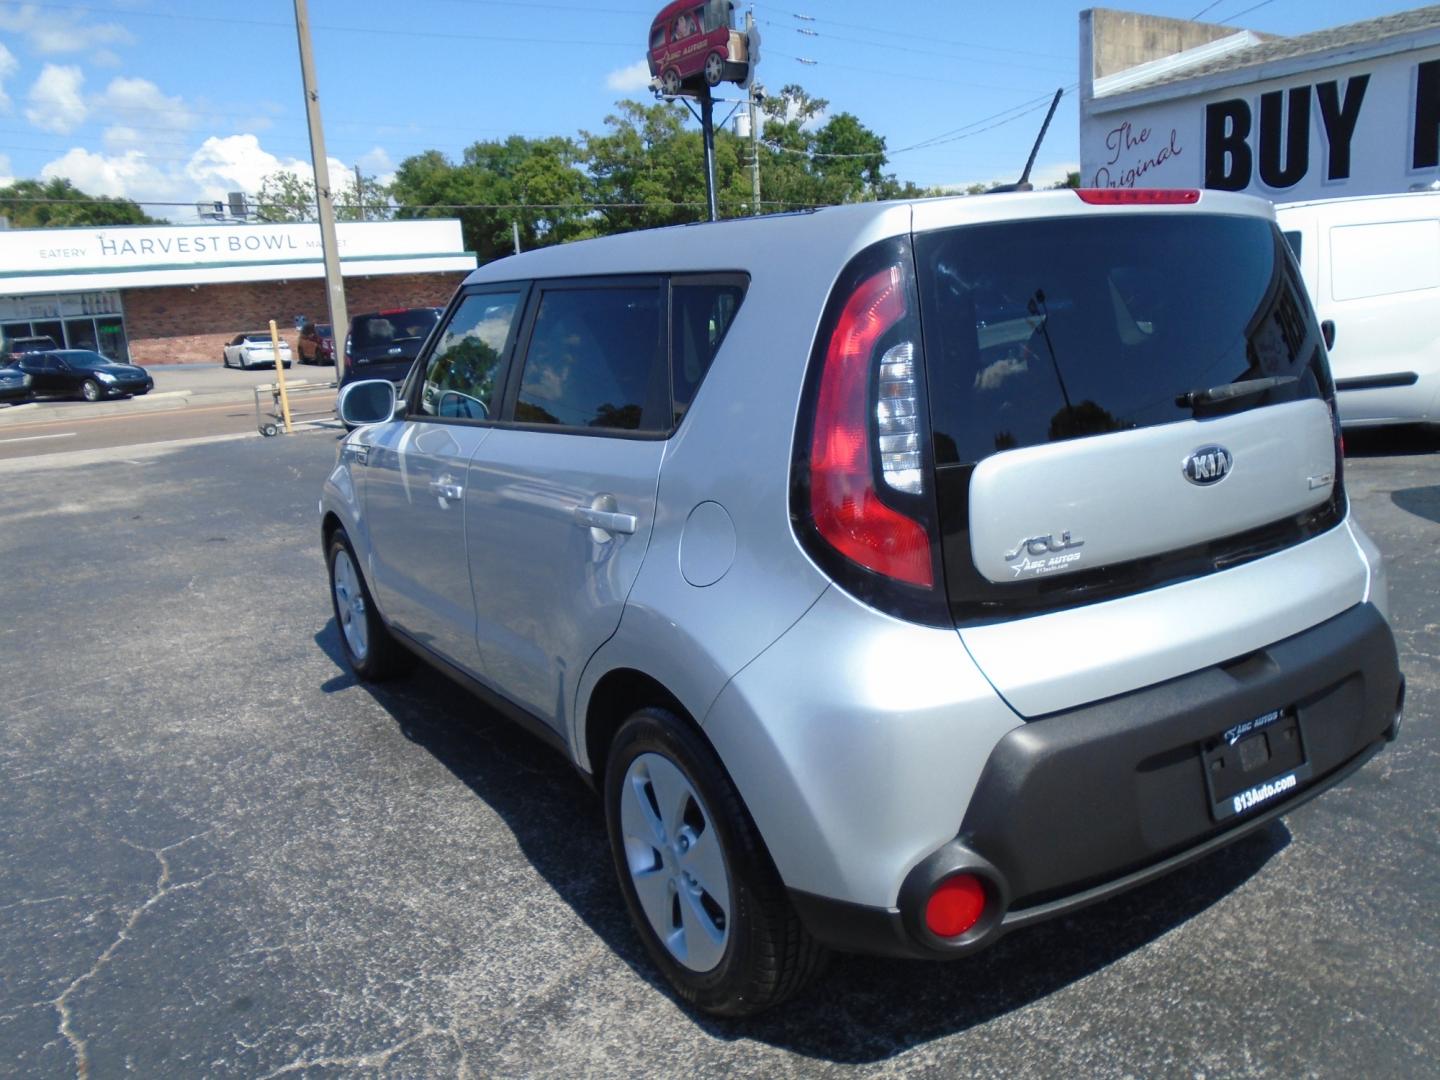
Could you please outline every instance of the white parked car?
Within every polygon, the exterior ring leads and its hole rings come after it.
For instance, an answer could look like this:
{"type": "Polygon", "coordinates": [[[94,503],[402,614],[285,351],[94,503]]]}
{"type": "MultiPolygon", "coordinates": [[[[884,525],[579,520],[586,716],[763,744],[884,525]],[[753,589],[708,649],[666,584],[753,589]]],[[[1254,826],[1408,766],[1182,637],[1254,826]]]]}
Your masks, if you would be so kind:
{"type": "Polygon", "coordinates": [[[1440,421],[1440,270],[1440,190],[1401,194],[1320,200],[1277,206],[1277,219],[1295,253],[1318,316],[1325,326],[1341,421],[1347,427],[1440,421]]]}
{"type": "MultiPolygon", "coordinates": [[[[272,340],[268,331],[238,334],[223,349],[223,362],[225,367],[238,367],[244,369],[259,367],[274,367],[276,360],[272,340]]],[[[285,368],[290,368],[292,361],[290,345],[282,339],[279,348],[279,357],[285,368]]]]}

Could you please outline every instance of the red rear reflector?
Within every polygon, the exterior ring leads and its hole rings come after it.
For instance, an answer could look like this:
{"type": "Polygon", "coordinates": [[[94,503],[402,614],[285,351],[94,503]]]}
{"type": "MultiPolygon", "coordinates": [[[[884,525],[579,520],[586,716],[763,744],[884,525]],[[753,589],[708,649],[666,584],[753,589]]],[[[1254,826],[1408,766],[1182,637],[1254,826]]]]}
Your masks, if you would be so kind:
{"type": "Polygon", "coordinates": [[[985,907],[985,892],[980,880],[972,874],[962,873],[947,878],[940,882],[932,892],[925,909],[925,923],[928,929],[938,937],[947,938],[958,937],[970,929],[979,921],[985,907]]]}
{"type": "Polygon", "coordinates": [[[378,312],[377,314],[382,316],[403,315],[412,309],[386,309],[378,312]]]}
{"type": "Polygon", "coordinates": [[[1118,188],[1079,188],[1074,190],[1078,197],[1086,203],[1100,205],[1136,205],[1191,204],[1198,203],[1200,196],[1199,189],[1140,189],[1118,188]]]}
{"type": "Polygon", "coordinates": [[[811,448],[811,510],[816,529],[833,548],[849,559],[882,575],[929,589],[934,583],[930,537],[924,525],[882,503],[873,483],[869,418],[870,377],[877,340],[906,315],[903,277],[898,268],[888,268],[862,282],[846,304],[828,343],[817,401],[811,448]]]}

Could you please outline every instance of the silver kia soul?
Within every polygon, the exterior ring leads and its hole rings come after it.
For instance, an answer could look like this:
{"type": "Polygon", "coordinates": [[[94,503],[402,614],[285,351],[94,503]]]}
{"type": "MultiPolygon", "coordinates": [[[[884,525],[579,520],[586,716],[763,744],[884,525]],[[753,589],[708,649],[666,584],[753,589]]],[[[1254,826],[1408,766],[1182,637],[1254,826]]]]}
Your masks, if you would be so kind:
{"type": "Polygon", "coordinates": [[[799,991],[834,947],[904,957],[962,957],[1013,930],[1109,896],[1216,849],[1343,780],[1398,732],[1404,699],[1379,553],[1348,514],[1331,378],[1320,330],[1268,202],[1224,193],[1084,190],[861,205],[631,234],[531,252],[481,267],[459,289],[399,395],[385,382],[347,386],[339,409],[352,424],[320,503],[335,613],[350,664],[361,678],[381,678],[414,653],[558,747],[600,790],[619,884],[644,946],[684,1000],[716,1014],[754,1013],[799,991]]]}

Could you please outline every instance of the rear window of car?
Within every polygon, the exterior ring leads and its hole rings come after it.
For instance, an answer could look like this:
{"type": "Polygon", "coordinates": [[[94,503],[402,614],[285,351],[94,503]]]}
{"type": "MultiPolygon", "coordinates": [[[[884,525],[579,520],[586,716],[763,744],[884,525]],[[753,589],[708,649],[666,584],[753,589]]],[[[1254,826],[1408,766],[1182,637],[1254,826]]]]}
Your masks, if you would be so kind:
{"type": "Polygon", "coordinates": [[[407,341],[423,340],[438,321],[439,314],[435,309],[422,308],[389,312],[357,317],[352,325],[352,347],[365,348],[407,341]]]}
{"type": "Polygon", "coordinates": [[[1231,410],[1326,394],[1329,389],[1312,312],[1278,229],[1264,219],[1199,215],[1132,214],[985,224],[932,232],[917,237],[916,248],[937,465],[973,463],[994,452],[1066,439],[1180,421],[1196,415],[1181,395],[1241,380],[1294,374],[1297,381],[1224,407],[1231,410]]]}

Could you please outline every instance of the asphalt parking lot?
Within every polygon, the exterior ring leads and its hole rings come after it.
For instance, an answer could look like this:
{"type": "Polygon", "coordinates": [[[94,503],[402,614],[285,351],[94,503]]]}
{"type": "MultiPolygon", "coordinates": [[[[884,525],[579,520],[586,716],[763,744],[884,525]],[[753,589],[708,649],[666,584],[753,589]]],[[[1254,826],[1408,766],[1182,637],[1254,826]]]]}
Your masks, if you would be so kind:
{"type": "Polygon", "coordinates": [[[564,762],[437,677],[421,674],[372,692],[343,670],[317,536],[316,495],[335,454],[335,432],[0,463],[0,962],[0,1073],[49,1076],[604,1075],[1337,1076],[1440,1076],[1440,783],[1440,569],[1440,436],[1351,436],[1346,475],[1356,514],[1385,551],[1410,706],[1402,738],[1341,787],[1228,850],[1123,897],[1011,937],[973,960],[944,965],[840,957],[818,989],[781,1011],[746,1022],[713,1022],[685,1012],[648,967],[610,876],[598,803],[564,762]]]}

